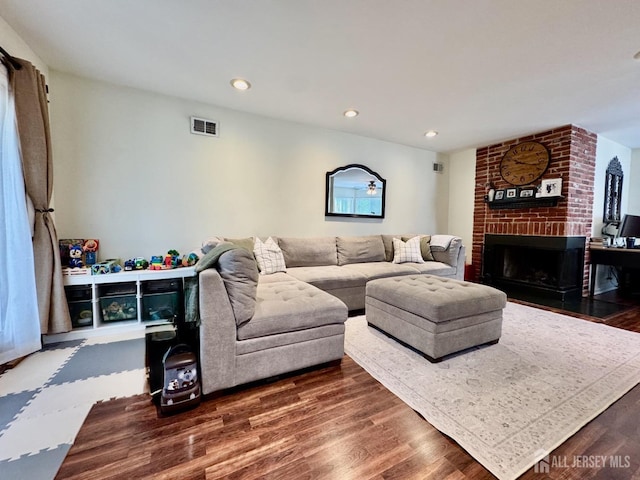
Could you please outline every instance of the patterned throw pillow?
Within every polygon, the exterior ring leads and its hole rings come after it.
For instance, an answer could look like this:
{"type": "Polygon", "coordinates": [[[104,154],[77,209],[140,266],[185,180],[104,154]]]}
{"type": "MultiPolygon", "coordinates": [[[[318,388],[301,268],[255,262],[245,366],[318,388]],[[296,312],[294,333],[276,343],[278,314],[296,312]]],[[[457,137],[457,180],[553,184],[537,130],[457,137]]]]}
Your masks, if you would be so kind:
{"type": "Polygon", "coordinates": [[[266,242],[263,242],[256,236],[253,251],[262,275],[271,274],[278,272],[286,272],[286,267],[283,254],[281,249],[271,237],[268,238],[266,242]]]}
{"type": "MultiPolygon", "coordinates": [[[[422,256],[425,261],[436,261],[432,254],[430,242],[431,242],[431,235],[420,235],[420,241],[422,256]]],[[[405,236],[400,237],[404,242],[408,241],[411,237],[405,236]]]]}
{"type": "Polygon", "coordinates": [[[424,263],[424,260],[422,256],[420,245],[420,236],[416,236],[405,242],[397,238],[393,238],[394,254],[393,263],[403,263],[407,262],[420,263],[424,263]]]}

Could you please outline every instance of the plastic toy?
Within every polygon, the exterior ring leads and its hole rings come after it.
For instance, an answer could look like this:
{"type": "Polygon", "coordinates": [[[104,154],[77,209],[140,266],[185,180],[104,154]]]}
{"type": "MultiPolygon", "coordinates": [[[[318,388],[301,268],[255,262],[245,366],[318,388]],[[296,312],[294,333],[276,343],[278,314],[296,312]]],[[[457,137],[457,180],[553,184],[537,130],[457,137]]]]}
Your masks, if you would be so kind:
{"type": "Polygon", "coordinates": [[[99,275],[103,274],[116,273],[120,272],[122,268],[119,264],[119,260],[115,259],[110,259],[103,262],[95,264],[91,266],[91,271],[92,275],[99,275]]]}
{"type": "Polygon", "coordinates": [[[137,270],[143,270],[148,268],[149,267],[149,263],[145,258],[141,257],[136,257],[135,260],[135,267],[133,267],[137,270]]]}
{"type": "Polygon", "coordinates": [[[180,266],[181,262],[180,255],[178,251],[174,249],[172,249],[167,252],[167,254],[171,256],[171,268],[175,268],[180,266]]]}
{"type": "Polygon", "coordinates": [[[69,263],[70,268],[80,268],[84,266],[82,259],[83,250],[80,244],[74,244],[69,246],[69,257],[70,255],[69,263]]]}
{"type": "Polygon", "coordinates": [[[141,270],[145,269],[149,266],[149,262],[143,257],[137,257],[126,260],[124,264],[124,271],[141,270]]]}
{"type": "Polygon", "coordinates": [[[99,241],[96,239],[88,239],[84,241],[82,248],[85,254],[85,261],[88,267],[96,263],[97,263],[97,253],[99,246],[99,241]]]}
{"type": "Polygon", "coordinates": [[[163,269],[163,257],[161,256],[152,256],[151,259],[149,269],[152,270],[159,270],[163,269]]]}
{"type": "Polygon", "coordinates": [[[181,263],[183,267],[186,267],[195,265],[199,259],[198,255],[194,252],[192,252],[187,255],[184,255],[182,258],[181,263]]]}

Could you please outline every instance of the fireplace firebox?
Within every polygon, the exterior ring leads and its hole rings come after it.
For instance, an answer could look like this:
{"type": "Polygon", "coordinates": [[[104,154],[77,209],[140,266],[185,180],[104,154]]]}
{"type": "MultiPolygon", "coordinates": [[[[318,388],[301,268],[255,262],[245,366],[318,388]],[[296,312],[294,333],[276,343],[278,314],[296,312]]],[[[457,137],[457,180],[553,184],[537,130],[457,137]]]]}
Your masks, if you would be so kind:
{"type": "Polygon", "coordinates": [[[564,301],[581,297],[582,293],[586,236],[547,236],[486,234],[484,238],[483,267],[482,282],[500,289],[508,293],[526,293],[564,301]]]}

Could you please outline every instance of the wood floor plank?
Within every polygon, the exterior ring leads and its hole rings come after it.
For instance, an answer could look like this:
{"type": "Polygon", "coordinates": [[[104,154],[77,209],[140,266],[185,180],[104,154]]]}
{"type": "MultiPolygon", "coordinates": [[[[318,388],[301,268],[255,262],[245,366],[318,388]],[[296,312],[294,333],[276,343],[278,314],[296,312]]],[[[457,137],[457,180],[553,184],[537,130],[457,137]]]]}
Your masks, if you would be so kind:
{"type": "MultiPolygon", "coordinates": [[[[205,399],[197,408],[170,416],[162,416],[146,395],[94,405],[56,479],[131,479],[135,478],[176,480],[253,479],[388,479],[481,480],[496,478],[452,440],[438,431],[375,380],[346,355],[341,363],[239,388],[205,399]]],[[[521,480],[598,478],[607,479],[640,479],[640,385],[636,387],[555,450],[550,455],[570,459],[586,455],[604,455],[630,459],[628,468],[556,468],[543,475],[529,469],[521,480]]],[[[603,323],[640,333],[640,303],[630,310],[606,319],[603,323]]]]}

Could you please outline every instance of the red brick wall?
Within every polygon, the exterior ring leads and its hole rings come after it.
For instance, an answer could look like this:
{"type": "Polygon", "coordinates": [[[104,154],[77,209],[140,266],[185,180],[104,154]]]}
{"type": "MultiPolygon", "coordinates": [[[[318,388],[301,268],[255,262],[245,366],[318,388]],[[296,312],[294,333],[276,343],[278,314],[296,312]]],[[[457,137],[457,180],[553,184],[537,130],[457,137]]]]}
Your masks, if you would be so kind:
{"type": "MultiPolygon", "coordinates": [[[[573,125],[567,125],[551,130],[510,140],[478,149],[476,153],[476,173],[472,257],[475,278],[480,278],[484,233],[525,235],[562,236],[580,235],[588,238],[591,234],[597,135],[573,125]],[[561,199],[556,207],[490,210],[484,200],[488,189],[486,185],[490,180],[498,190],[512,187],[500,177],[499,166],[503,155],[513,146],[523,141],[536,141],[545,145],[550,152],[550,161],[548,169],[541,179],[562,177],[562,194],[565,198],[561,199]]],[[[585,260],[585,280],[583,288],[585,295],[588,285],[588,265],[585,260]]]]}

